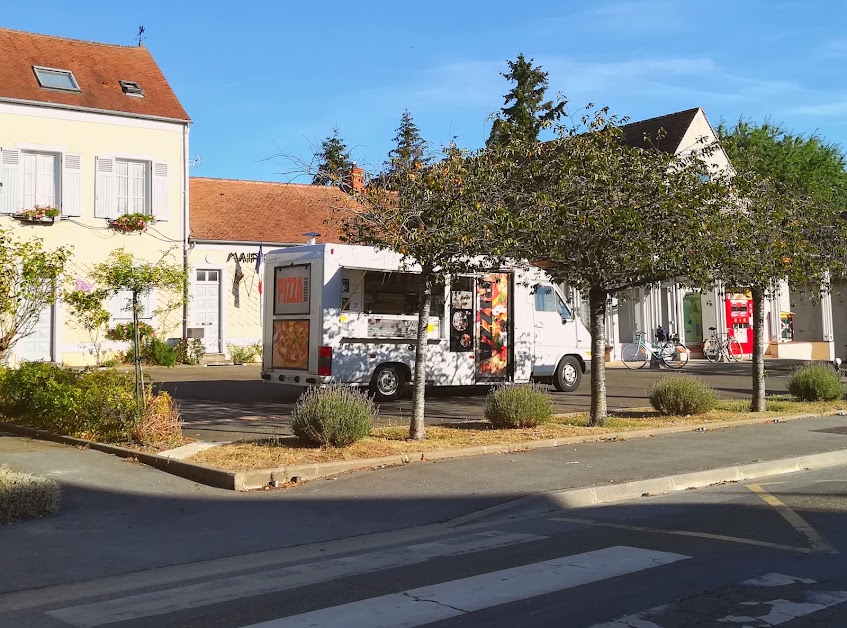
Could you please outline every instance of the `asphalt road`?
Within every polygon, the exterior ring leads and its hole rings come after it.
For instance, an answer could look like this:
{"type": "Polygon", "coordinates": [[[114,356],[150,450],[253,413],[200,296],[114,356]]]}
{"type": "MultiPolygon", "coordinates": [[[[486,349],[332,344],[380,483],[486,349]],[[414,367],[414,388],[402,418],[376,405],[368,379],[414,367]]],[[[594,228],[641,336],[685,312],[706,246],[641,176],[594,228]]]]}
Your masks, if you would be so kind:
{"type": "Polygon", "coordinates": [[[377,628],[381,626],[626,626],[840,626],[847,625],[847,519],[847,468],[837,468],[767,478],[752,484],[734,484],[596,508],[564,511],[493,523],[448,529],[430,526],[289,549],[285,553],[263,552],[140,572],[110,578],[0,595],[0,626],[101,626],[120,622],[123,627],[175,626],[234,627],[332,626],[377,628]]]}
{"type": "MultiPolygon", "coordinates": [[[[148,369],[149,374],[178,400],[186,427],[185,434],[198,440],[227,441],[243,438],[257,438],[289,433],[288,426],[290,411],[302,391],[301,387],[263,382],[260,378],[258,364],[249,366],[156,368],[148,369]]],[[[431,389],[427,396],[427,421],[432,424],[479,420],[482,416],[483,401],[488,387],[431,389]]],[[[667,376],[669,371],[645,369],[632,371],[621,368],[611,368],[606,371],[609,409],[647,406],[647,390],[658,378],[667,376]]],[[[715,365],[702,361],[695,361],[681,372],[699,376],[726,398],[750,397],[750,363],[715,365]]],[[[586,374],[579,389],[572,393],[552,392],[556,410],[561,413],[588,410],[590,398],[590,378],[586,374]]],[[[380,419],[382,423],[407,424],[411,413],[411,399],[408,395],[398,401],[380,404],[380,419]]],[[[785,376],[792,366],[787,363],[768,362],[767,367],[769,374],[767,383],[769,392],[785,391],[785,376]]]]}

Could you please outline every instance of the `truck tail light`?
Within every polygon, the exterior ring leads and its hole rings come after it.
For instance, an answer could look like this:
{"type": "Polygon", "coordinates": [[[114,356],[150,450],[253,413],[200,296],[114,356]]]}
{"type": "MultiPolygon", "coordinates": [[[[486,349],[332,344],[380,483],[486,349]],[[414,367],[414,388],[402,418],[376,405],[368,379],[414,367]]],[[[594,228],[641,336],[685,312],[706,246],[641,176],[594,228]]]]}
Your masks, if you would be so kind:
{"type": "Polygon", "coordinates": [[[333,351],[332,347],[326,346],[322,346],[318,348],[318,376],[331,376],[332,372],[332,359],[333,351]]]}

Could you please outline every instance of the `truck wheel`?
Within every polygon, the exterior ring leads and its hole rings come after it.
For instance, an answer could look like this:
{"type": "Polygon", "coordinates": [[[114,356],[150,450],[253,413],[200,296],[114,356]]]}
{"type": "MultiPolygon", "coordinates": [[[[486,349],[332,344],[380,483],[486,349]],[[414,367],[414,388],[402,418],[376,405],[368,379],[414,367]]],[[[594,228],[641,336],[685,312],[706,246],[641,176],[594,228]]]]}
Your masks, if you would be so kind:
{"type": "Polygon", "coordinates": [[[394,365],[384,365],[377,369],[372,378],[370,386],[370,390],[376,399],[382,401],[391,401],[395,400],[402,394],[405,383],[404,375],[398,366],[394,365]]]}
{"type": "Polygon", "coordinates": [[[582,374],[582,370],[578,360],[572,356],[565,356],[558,364],[552,378],[553,385],[558,392],[573,392],[578,388],[581,381],[582,374]]]}

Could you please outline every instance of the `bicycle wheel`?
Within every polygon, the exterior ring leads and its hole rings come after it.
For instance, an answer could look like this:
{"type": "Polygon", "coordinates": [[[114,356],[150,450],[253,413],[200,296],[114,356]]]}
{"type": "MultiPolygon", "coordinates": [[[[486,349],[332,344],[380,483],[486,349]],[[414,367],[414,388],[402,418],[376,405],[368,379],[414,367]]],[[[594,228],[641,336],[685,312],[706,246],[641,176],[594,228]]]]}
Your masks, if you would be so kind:
{"type": "Polygon", "coordinates": [[[649,359],[649,355],[644,345],[630,343],[623,346],[621,355],[623,363],[628,369],[639,369],[646,365],[649,359]]]}
{"type": "Polygon", "coordinates": [[[663,353],[662,358],[665,364],[672,369],[680,369],[686,365],[690,358],[690,353],[687,347],[683,343],[674,343],[672,355],[663,353]]]}
{"type": "Polygon", "coordinates": [[[744,359],[744,353],[743,348],[738,340],[734,338],[731,338],[728,344],[727,350],[728,354],[732,360],[739,362],[744,359]]]}
{"type": "Polygon", "coordinates": [[[720,344],[710,339],[708,339],[704,342],[703,349],[704,356],[710,363],[716,363],[720,361],[721,355],[720,344]]]}

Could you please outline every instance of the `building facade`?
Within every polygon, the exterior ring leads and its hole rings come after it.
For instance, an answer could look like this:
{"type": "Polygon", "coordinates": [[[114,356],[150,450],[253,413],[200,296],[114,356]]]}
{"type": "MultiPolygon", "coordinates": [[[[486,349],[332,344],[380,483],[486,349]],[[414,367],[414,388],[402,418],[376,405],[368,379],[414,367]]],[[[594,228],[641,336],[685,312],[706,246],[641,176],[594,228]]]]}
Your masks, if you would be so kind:
{"type": "Polygon", "coordinates": [[[312,238],[322,242],[339,242],[338,215],[355,207],[355,202],[338,187],[193,177],[190,181],[191,212],[188,261],[190,286],[189,327],[191,334],[202,338],[207,353],[229,357],[229,345],[245,345],[259,343],[262,337],[262,302],[264,295],[260,285],[261,274],[256,272],[258,255],[277,248],[304,244],[312,238]]]}
{"type": "MultiPolygon", "coordinates": [[[[0,29],[0,226],[21,239],[40,237],[49,249],[63,244],[73,247],[69,271],[69,283],[85,287],[92,267],[120,247],[147,261],[157,261],[170,250],[175,263],[182,264],[187,241],[188,198],[187,163],[190,119],[147,48],[117,46],[0,29]],[[144,232],[127,234],[110,227],[110,222],[123,214],[143,213],[155,221],[144,232]],[[59,209],[59,215],[53,223],[33,224],[22,220],[19,214],[38,205],[59,209]]],[[[13,351],[15,360],[50,360],[82,365],[93,361],[91,341],[59,303],[42,313],[34,332],[19,342],[13,351]]],[[[181,312],[167,320],[156,320],[152,312],[167,295],[152,294],[145,302],[145,317],[166,336],[182,336],[181,312]]],[[[119,295],[108,304],[115,323],[130,319],[126,295],[119,295]]]]}

